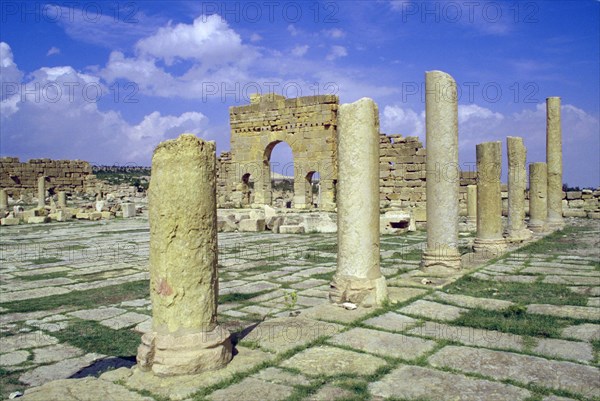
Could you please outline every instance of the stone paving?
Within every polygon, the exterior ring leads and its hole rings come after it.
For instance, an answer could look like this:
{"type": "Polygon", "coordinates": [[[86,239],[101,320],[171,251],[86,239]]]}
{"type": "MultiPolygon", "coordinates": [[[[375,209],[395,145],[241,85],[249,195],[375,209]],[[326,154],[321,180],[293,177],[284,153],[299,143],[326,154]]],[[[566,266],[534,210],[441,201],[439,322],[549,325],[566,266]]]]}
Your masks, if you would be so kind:
{"type": "MultiPolygon", "coordinates": [[[[147,296],[148,262],[148,223],[145,217],[103,223],[78,221],[48,225],[2,227],[0,250],[0,397],[6,399],[11,392],[26,390],[24,400],[274,400],[384,400],[535,401],[600,400],[600,284],[599,225],[597,221],[567,219],[567,224],[581,226],[582,232],[563,236],[574,243],[572,248],[557,247],[546,252],[516,250],[467,274],[488,289],[489,296],[460,293],[465,284],[441,277],[424,277],[418,269],[420,251],[426,246],[424,231],[381,238],[381,265],[388,282],[392,302],[384,308],[348,310],[327,303],[328,284],[336,265],[336,235],[328,234],[219,233],[220,323],[235,335],[237,355],[225,369],[195,375],[160,379],[131,367],[140,335],[150,329],[151,306],[147,296]],[[473,314],[514,314],[520,318],[546,319],[555,331],[547,335],[534,335],[472,324],[473,314]],[[525,302],[502,298],[500,285],[536,285],[540,283],[580,297],[575,305],[551,297],[525,302]],[[123,355],[95,349],[102,342],[117,346],[123,341],[123,355]],[[84,330],[79,338],[68,331],[84,330]]],[[[461,247],[472,244],[473,235],[461,235],[461,247]]]]}

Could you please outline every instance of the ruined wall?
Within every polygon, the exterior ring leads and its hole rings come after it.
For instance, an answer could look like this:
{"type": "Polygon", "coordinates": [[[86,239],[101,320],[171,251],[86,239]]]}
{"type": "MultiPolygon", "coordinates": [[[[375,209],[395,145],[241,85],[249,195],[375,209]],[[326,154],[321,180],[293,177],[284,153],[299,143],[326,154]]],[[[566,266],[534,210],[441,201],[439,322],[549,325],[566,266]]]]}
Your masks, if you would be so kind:
{"type": "Polygon", "coordinates": [[[270,94],[265,96],[252,96],[250,105],[230,107],[231,141],[231,154],[221,158],[220,175],[220,188],[224,188],[229,197],[226,201],[234,205],[263,204],[271,204],[272,199],[270,166],[269,162],[272,150],[279,142],[286,142],[292,150],[294,161],[294,208],[308,208],[315,200],[311,188],[311,180],[314,173],[318,172],[320,176],[321,194],[321,208],[334,208],[334,189],[336,174],[336,140],[338,97],[331,95],[312,96],[288,99],[282,96],[270,94]],[[253,190],[249,191],[249,181],[255,182],[253,190]],[[246,196],[251,191],[254,199],[246,196]]]}
{"type": "Polygon", "coordinates": [[[94,188],[96,184],[95,176],[92,173],[92,168],[88,162],[77,160],[32,159],[27,162],[20,162],[18,158],[14,157],[5,157],[0,159],[0,187],[7,190],[8,194],[14,198],[19,197],[22,193],[35,194],[37,190],[37,180],[39,176],[46,176],[46,189],[52,193],[64,190],[70,192],[83,192],[90,188],[94,188]]]}

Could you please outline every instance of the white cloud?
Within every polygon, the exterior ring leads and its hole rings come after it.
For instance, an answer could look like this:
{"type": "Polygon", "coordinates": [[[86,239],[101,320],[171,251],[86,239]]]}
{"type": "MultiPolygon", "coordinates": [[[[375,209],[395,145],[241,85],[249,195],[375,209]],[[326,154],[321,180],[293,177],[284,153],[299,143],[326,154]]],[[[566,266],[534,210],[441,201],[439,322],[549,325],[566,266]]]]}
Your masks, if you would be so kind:
{"type": "Polygon", "coordinates": [[[50,55],[60,54],[61,52],[62,51],[58,48],[53,46],[53,47],[50,48],[47,53],[46,56],[52,56],[50,55]]]}
{"type": "Polygon", "coordinates": [[[250,41],[254,43],[257,42],[261,41],[263,38],[260,34],[256,33],[252,33],[250,37],[250,41]]]}
{"type": "Polygon", "coordinates": [[[294,26],[296,25],[291,24],[289,25],[288,25],[287,29],[291,36],[296,36],[300,34],[300,30],[299,30],[294,26]]]}
{"type": "Polygon", "coordinates": [[[386,105],[383,110],[383,115],[380,123],[382,132],[389,134],[393,134],[398,133],[404,136],[419,136],[424,139],[425,129],[425,112],[418,113],[410,108],[404,109],[400,106],[396,105],[386,105]]]}
{"type": "Polygon", "coordinates": [[[330,51],[326,58],[328,61],[332,61],[338,58],[344,57],[348,55],[348,53],[345,47],[337,45],[333,45],[335,46],[332,46],[330,51]]]}
{"type": "Polygon", "coordinates": [[[346,34],[342,29],[336,28],[335,28],[327,30],[323,30],[323,33],[328,37],[334,39],[338,39],[342,38],[346,36],[346,34]]]}
{"type": "Polygon", "coordinates": [[[291,52],[293,56],[297,57],[301,57],[305,55],[307,52],[309,48],[309,46],[307,45],[303,45],[301,46],[297,46],[293,48],[291,52]]]}

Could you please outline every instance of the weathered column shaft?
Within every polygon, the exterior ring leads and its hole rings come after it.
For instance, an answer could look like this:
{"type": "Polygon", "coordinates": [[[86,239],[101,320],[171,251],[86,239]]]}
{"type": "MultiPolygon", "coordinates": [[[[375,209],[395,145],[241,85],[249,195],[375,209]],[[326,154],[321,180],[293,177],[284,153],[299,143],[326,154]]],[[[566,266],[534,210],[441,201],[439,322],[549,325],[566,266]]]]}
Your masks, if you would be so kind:
{"type": "Polygon", "coordinates": [[[560,97],[548,97],[546,101],[547,114],[546,139],[547,184],[548,210],[547,223],[550,228],[562,228],[563,224],[562,205],[562,141],[561,118],[561,101],[560,97]]]}
{"type": "Polygon", "coordinates": [[[505,250],[506,243],[502,235],[502,213],[501,190],[501,142],[487,142],[476,145],[476,153],[478,177],[477,180],[477,234],[474,244],[474,250],[478,252],[483,251],[493,254],[498,254],[505,250]]]}
{"type": "Polygon", "coordinates": [[[423,254],[421,265],[424,269],[440,267],[460,269],[461,264],[460,254],[458,250],[459,192],[460,180],[460,171],[458,161],[458,114],[456,82],[449,74],[439,71],[431,71],[426,73],[426,145],[427,149],[426,166],[426,202],[427,224],[427,248],[423,254]]]}
{"type": "Polygon", "coordinates": [[[66,192],[64,191],[59,191],[58,194],[58,207],[63,208],[64,208],[67,206],[66,199],[66,192]]]}
{"type": "Polygon", "coordinates": [[[529,168],[529,182],[530,186],[529,193],[529,212],[530,216],[529,223],[529,229],[535,232],[543,232],[545,228],[547,216],[547,167],[546,163],[540,162],[535,163],[530,163],[529,168]]]}
{"type": "Polygon", "coordinates": [[[0,210],[4,210],[8,209],[8,195],[5,189],[0,189],[0,210]]]}
{"type": "Polygon", "coordinates": [[[525,227],[525,203],[526,177],[526,150],[521,137],[514,137],[508,136],[507,141],[508,171],[508,216],[507,239],[512,242],[521,242],[530,238],[532,233],[525,227]]]}
{"type": "Polygon", "coordinates": [[[45,206],[45,198],[46,194],[45,183],[45,178],[45,176],[38,177],[38,192],[37,196],[38,200],[38,208],[44,208],[45,206]]]}
{"type": "Polygon", "coordinates": [[[231,346],[228,331],[217,327],[218,276],[217,271],[216,159],[214,142],[205,142],[190,134],[183,134],[178,139],[162,142],[155,150],[152,161],[152,174],[149,190],[150,252],[150,292],[153,311],[153,332],[144,335],[138,354],[138,361],[142,369],[151,370],[158,375],[188,374],[224,366],[231,358],[231,346]]]}
{"type": "Polygon", "coordinates": [[[378,116],[375,103],[371,99],[363,98],[354,103],[341,105],[338,112],[338,190],[337,195],[338,243],[337,270],[331,285],[330,300],[337,303],[350,302],[365,306],[380,304],[387,298],[387,288],[380,267],[379,196],[379,133],[377,127],[378,116]]]}
{"type": "Polygon", "coordinates": [[[467,185],[467,224],[476,225],[477,215],[477,185],[467,185]]]}

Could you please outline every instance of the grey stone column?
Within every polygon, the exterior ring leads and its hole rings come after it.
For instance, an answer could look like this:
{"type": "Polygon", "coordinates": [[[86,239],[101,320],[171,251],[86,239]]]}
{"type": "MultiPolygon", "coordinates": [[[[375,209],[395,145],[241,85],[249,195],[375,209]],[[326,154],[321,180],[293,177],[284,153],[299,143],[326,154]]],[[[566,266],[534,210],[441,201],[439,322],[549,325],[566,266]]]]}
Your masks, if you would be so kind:
{"type": "Polygon", "coordinates": [[[37,193],[38,203],[38,208],[44,208],[45,206],[46,189],[45,188],[45,179],[47,179],[43,176],[39,177],[38,178],[38,189],[37,193]]]}
{"type": "Polygon", "coordinates": [[[531,231],[536,232],[543,232],[546,230],[547,208],[547,165],[543,161],[529,164],[529,181],[530,185],[529,194],[529,209],[530,217],[528,226],[531,231]]]}
{"type": "Polygon", "coordinates": [[[8,195],[5,189],[0,189],[0,210],[7,210],[8,208],[8,195]]]}
{"type": "Polygon", "coordinates": [[[525,224],[525,207],[526,173],[526,150],[522,138],[508,136],[507,141],[508,171],[508,224],[506,236],[508,241],[516,243],[524,241],[531,238],[532,234],[525,224]]]}
{"type": "Polygon", "coordinates": [[[331,283],[330,300],[335,303],[351,302],[363,306],[371,306],[383,303],[387,297],[387,288],[385,278],[380,271],[379,190],[379,133],[377,127],[378,116],[376,105],[372,99],[363,98],[354,103],[340,105],[338,113],[338,191],[337,195],[338,243],[337,270],[331,283]]]}
{"type": "Polygon", "coordinates": [[[458,161],[458,116],[456,83],[450,75],[441,71],[431,71],[426,73],[426,145],[427,149],[426,166],[426,202],[427,224],[427,247],[423,254],[421,266],[426,271],[432,271],[446,268],[461,269],[461,258],[458,245],[459,198],[460,172],[458,161]]]}
{"type": "Polygon", "coordinates": [[[137,358],[139,368],[162,376],[188,374],[217,369],[226,365],[232,359],[232,346],[229,332],[217,325],[218,276],[217,268],[216,160],[214,142],[206,142],[190,134],[183,134],[179,138],[160,143],[155,150],[152,161],[152,177],[149,190],[150,250],[150,294],[152,303],[153,325],[152,331],[143,335],[137,358]]]}
{"type": "Polygon", "coordinates": [[[467,226],[471,229],[476,229],[477,213],[477,185],[467,185],[467,226]]]}
{"type": "Polygon", "coordinates": [[[58,207],[62,208],[66,208],[67,207],[66,198],[66,192],[64,191],[59,191],[58,194],[58,207]]]}
{"type": "Polygon", "coordinates": [[[550,97],[546,99],[547,119],[546,132],[547,134],[546,153],[548,189],[547,188],[548,206],[547,226],[551,229],[561,229],[564,225],[562,206],[562,141],[561,118],[561,101],[560,97],[550,97]]]}
{"type": "Polygon", "coordinates": [[[501,177],[501,142],[487,142],[476,145],[477,170],[478,174],[477,183],[477,234],[474,244],[474,248],[475,252],[485,252],[495,256],[505,251],[506,247],[506,241],[502,235],[502,213],[501,190],[500,175],[501,177]]]}

